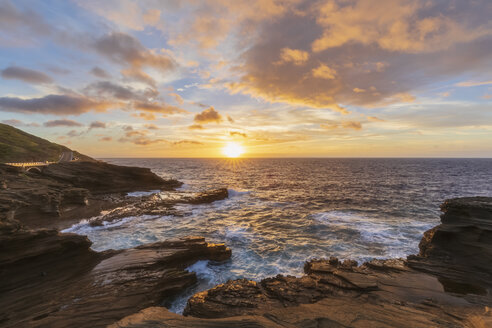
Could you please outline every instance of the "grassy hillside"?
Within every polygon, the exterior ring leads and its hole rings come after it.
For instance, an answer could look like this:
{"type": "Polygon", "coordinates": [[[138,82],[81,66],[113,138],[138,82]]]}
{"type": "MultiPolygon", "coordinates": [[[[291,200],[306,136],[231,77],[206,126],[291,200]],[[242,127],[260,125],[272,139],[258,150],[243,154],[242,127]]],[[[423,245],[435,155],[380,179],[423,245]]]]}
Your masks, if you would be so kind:
{"type": "MultiPolygon", "coordinates": [[[[11,162],[53,161],[57,161],[61,153],[66,151],[70,151],[70,149],[64,146],[56,144],[30,134],[8,125],[0,123],[0,163],[11,162]]],[[[74,151],[74,156],[84,160],[92,160],[94,159],[74,151]]]]}

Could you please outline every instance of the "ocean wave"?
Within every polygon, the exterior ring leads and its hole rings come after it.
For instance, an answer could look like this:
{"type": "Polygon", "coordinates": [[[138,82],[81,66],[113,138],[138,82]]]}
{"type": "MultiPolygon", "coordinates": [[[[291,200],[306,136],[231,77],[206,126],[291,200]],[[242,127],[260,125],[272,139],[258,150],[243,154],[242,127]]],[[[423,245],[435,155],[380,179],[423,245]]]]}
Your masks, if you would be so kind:
{"type": "Polygon", "coordinates": [[[335,231],[354,231],[349,237],[350,243],[363,245],[367,245],[367,250],[379,248],[384,250],[384,254],[374,254],[374,257],[400,257],[405,256],[416,250],[417,245],[421,235],[434,225],[430,223],[406,219],[385,219],[380,216],[350,211],[329,211],[311,215],[315,221],[325,225],[335,231]]]}
{"type": "Polygon", "coordinates": [[[228,189],[228,192],[229,198],[238,197],[251,194],[251,191],[249,190],[242,190],[228,189]]]}
{"type": "Polygon", "coordinates": [[[83,235],[87,234],[90,232],[100,230],[105,230],[122,226],[133,221],[140,221],[155,218],[156,216],[145,215],[141,216],[132,216],[123,218],[109,222],[107,221],[102,221],[100,225],[92,226],[90,222],[98,217],[93,218],[81,220],[79,223],[75,224],[68,228],[61,231],[67,233],[65,232],[75,233],[83,235]]]}

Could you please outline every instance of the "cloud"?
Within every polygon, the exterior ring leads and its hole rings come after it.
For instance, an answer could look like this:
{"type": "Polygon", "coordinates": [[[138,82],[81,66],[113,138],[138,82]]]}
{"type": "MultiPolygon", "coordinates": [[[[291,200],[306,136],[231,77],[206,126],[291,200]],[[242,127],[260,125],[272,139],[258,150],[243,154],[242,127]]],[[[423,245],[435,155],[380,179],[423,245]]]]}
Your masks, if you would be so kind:
{"type": "Polygon", "coordinates": [[[232,131],[228,134],[230,134],[230,136],[240,136],[246,138],[247,138],[247,134],[245,133],[240,132],[236,131],[232,131]]]}
{"type": "Polygon", "coordinates": [[[104,101],[94,100],[83,96],[75,95],[48,95],[43,97],[26,99],[15,97],[0,97],[0,111],[11,112],[16,112],[30,114],[36,113],[43,114],[66,115],[78,115],[90,111],[103,112],[115,105],[104,101]]]}
{"type": "Polygon", "coordinates": [[[98,121],[95,121],[90,124],[89,129],[100,128],[105,129],[106,127],[106,123],[98,121]]]}
{"type": "Polygon", "coordinates": [[[131,87],[119,85],[109,81],[100,81],[90,84],[84,88],[85,93],[91,96],[115,98],[119,100],[127,101],[134,100],[147,101],[148,98],[152,98],[157,97],[158,93],[155,89],[151,88],[147,88],[143,90],[137,91],[131,87]]]}
{"type": "Polygon", "coordinates": [[[22,121],[15,119],[10,119],[8,120],[2,120],[2,123],[9,125],[20,127],[38,127],[41,126],[37,123],[26,123],[22,121]]]}
{"type": "Polygon", "coordinates": [[[52,34],[52,27],[39,15],[29,8],[30,9],[18,9],[11,1],[5,0],[0,2],[0,45],[13,46],[22,46],[28,43],[34,43],[38,41],[38,36],[46,36],[52,34]]]}
{"type": "Polygon", "coordinates": [[[385,122],[385,120],[379,118],[374,116],[367,116],[367,119],[372,122],[385,122]]]}
{"type": "Polygon", "coordinates": [[[235,122],[233,118],[231,116],[227,115],[226,114],[227,119],[229,122],[229,123],[233,124],[235,122]]]}
{"type": "Polygon", "coordinates": [[[491,85],[492,83],[492,81],[466,81],[464,82],[456,83],[455,86],[462,87],[471,87],[478,86],[491,85]]]}
{"type": "Polygon", "coordinates": [[[176,146],[181,145],[187,144],[192,145],[203,145],[203,143],[198,141],[190,140],[179,140],[181,141],[176,141],[172,143],[172,144],[176,146]]]}
{"type": "Polygon", "coordinates": [[[38,71],[16,66],[10,66],[0,71],[2,78],[7,79],[15,79],[34,84],[48,84],[53,82],[52,78],[44,73],[38,71]]]}
{"type": "Polygon", "coordinates": [[[175,101],[181,105],[185,102],[184,101],[182,97],[178,94],[174,93],[171,93],[168,95],[174,97],[175,101]]]}
{"type": "Polygon", "coordinates": [[[467,25],[469,17],[466,16],[466,9],[472,9],[472,3],[465,9],[465,15],[461,16],[461,12],[443,2],[427,2],[404,0],[395,1],[391,0],[381,0],[376,2],[369,0],[360,0],[356,1],[325,1],[317,5],[317,24],[323,28],[323,34],[312,42],[311,48],[315,52],[319,52],[329,49],[344,46],[351,43],[357,43],[365,45],[376,45],[382,49],[390,51],[415,52],[434,52],[438,50],[446,50],[453,44],[472,41],[477,38],[487,35],[491,32],[484,26],[480,28],[469,29],[467,25]]]}
{"type": "Polygon", "coordinates": [[[158,26],[161,10],[150,8],[145,8],[145,3],[143,2],[127,0],[107,0],[102,2],[97,0],[77,0],[76,3],[80,6],[86,9],[94,12],[121,27],[139,31],[143,31],[146,26],[158,26]]]}
{"type": "Polygon", "coordinates": [[[148,133],[147,131],[143,130],[132,130],[134,129],[127,131],[125,134],[126,137],[132,137],[137,136],[142,137],[147,135],[148,133]]]}
{"type": "Polygon", "coordinates": [[[157,130],[159,129],[156,125],[152,124],[145,124],[144,127],[149,130],[157,130]]]}
{"type": "Polygon", "coordinates": [[[192,124],[194,125],[190,125],[188,128],[188,129],[193,130],[201,130],[205,128],[200,124],[192,124]]]}
{"type": "Polygon", "coordinates": [[[149,112],[153,112],[162,114],[165,116],[175,114],[183,113],[187,113],[187,111],[178,107],[159,102],[135,102],[134,105],[135,109],[149,112]]]}
{"type": "Polygon", "coordinates": [[[134,143],[132,144],[144,146],[158,143],[165,142],[167,141],[163,139],[153,139],[143,136],[138,136],[140,137],[132,138],[121,138],[117,140],[122,143],[129,142],[134,143]]]}
{"type": "Polygon", "coordinates": [[[84,125],[80,123],[72,120],[66,119],[62,119],[60,120],[53,120],[43,123],[43,126],[48,127],[57,127],[61,126],[74,127],[79,127],[84,125]]]}
{"type": "Polygon", "coordinates": [[[91,74],[99,78],[108,79],[111,77],[110,74],[101,68],[96,66],[97,67],[93,67],[90,72],[91,74]]]}
{"type": "Polygon", "coordinates": [[[153,79],[142,70],[147,67],[164,73],[176,68],[178,64],[166,53],[158,53],[144,47],[139,40],[127,34],[119,32],[113,32],[97,39],[93,44],[94,49],[100,54],[115,62],[122,64],[127,68],[121,71],[126,77],[135,79],[152,85],[156,85],[153,79]]]}
{"type": "MultiPolygon", "coordinates": [[[[153,88],[135,89],[129,86],[120,85],[109,81],[100,81],[91,84],[84,88],[84,93],[89,96],[95,98],[102,98],[107,101],[116,102],[123,102],[126,108],[134,110],[155,113],[160,113],[166,116],[170,115],[187,113],[187,111],[181,108],[167,104],[164,102],[158,100],[159,96],[159,92],[153,88]]],[[[155,120],[155,115],[151,114],[139,114],[138,116],[147,120],[155,120]]]]}
{"type": "Polygon", "coordinates": [[[320,64],[320,65],[312,70],[312,73],[313,77],[317,78],[326,79],[335,79],[337,73],[336,70],[331,68],[324,64],[320,64]]]}
{"type": "Polygon", "coordinates": [[[200,124],[213,123],[211,122],[219,123],[223,121],[222,117],[213,107],[209,107],[209,108],[205,110],[200,113],[195,115],[194,120],[196,123],[200,124]]]}
{"type": "Polygon", "coordinates": [[[333,109],[342,112],[349,106],[375,107],[414,100],[414,94],[428,85],[444,81],[467,72],[482,74],[490,69],[490,50],[492,46],[492,31],[486,11],[487,1],[457,2],[452,6],[443,1],[412,1],[406,0],[390,1],[349,0],[345,1],[324,1],[291,3],[276,19],[262,21],[258,24],[237,64],[231,70],[233,77],[222,84],[232,94],[240,93],[271,102],[283,102],[291,105],[333,109]],[[297,50],[294,56],[283,58],[299,65],[278,65],[280,56],[286,49],[297,50]]]}
{"type": "Polygon", "coordinates": [[[284,48],[282,48],[280,54],[280,60],[276,63],[279,64],[288,63],[292,63],[295,65],[302,65],[308,61],[309,57],[309,53],[306,51],[296,49],[284,48]]]}
{"type": "Polygon", "coordinates": [[[112,141],[112,137],[106,136],[104,137],[102,137],[98,140],[100,141],[107,142],[112,141]]]}
{"type": "Polygon", "coordinates": [[[145,120],[152,121],[157,119],[155,115],[151,113],[148,113],[142,112],[140,113],[132,115],[135,117],[139,117],[145,120]]]}
{"type": "Polygon", "coordinates": [[[359,122],[355,121],[345,121],[343,122],[330,122],[325,124],[321,124],[321,128],[332,130],[341,128],[346,129],[361,130],[363,125],[359,122]]]}
{"type": "Polygon", "coordinates": [[[69,137],[79,137],[81,136],[86,132],[82,131],[79,132],[75,130],[72,130],[67,133],[68,138],[69,137]]]}

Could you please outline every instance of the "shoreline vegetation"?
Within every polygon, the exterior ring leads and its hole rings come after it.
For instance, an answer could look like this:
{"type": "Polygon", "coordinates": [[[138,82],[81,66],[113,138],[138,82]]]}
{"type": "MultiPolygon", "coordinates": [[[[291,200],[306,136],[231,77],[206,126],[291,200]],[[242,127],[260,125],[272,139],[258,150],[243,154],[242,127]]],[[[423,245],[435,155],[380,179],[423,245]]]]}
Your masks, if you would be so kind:
{"type": "Polygon", "coordinates": [[[93,251],[88,237],[59,231],[85,219],[91,219],[90,225],[99,225],[131,215],[166,215],[175,213],[174,205],[181,203],[202,204],[228,198],[228,189],[209,190],[199,193],[176,191],[181,183],[175,180],[164,180],[145,168],[118,166],[99,161],[77,161],[49,165],[36,172],[27,172],[19,168],[0,164],[0,319],[1,327],[206,327],[492,327],[492,321],[492,243],[492,197],[474,197],[446,200],[442,206],[441,224],[426,232],[419,246],[420,252],[405,259],[374,260],[360,265],[352,260],[340,261],[326,253],[326,258],[309,260],[304,267],[305,276],[299,277],[279,275],[256,282],[245,279],[234,280],[196,294],[189,299],[183,316],[168,311],[163,305],[197,282],[196,274],[184,269],[198,260],[214,260],[219,264],[230,259],[232,250],[223,244],[210,244],[202,237],[191,236],[183,239],[158,242],[124,250],[93,251]],[[168,191],[168,198],[157,194],[128,198],[127,192],[157,190],[168,191]]]}

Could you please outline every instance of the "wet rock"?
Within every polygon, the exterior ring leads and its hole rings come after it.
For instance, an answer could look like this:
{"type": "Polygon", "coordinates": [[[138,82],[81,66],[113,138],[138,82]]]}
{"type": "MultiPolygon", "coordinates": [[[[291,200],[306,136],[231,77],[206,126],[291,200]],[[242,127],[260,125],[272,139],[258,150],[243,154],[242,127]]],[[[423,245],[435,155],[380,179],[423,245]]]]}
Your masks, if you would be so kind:
{"type": "Polygon", "coordinates": [[[151,308],[117,322],[114,327],[190,327],[194,325],[208,327],[241,326],[243,322],[254,327],[442,327],[492,327],[492,291],[490,287],[492,263],[490,255],[492,243],[490,236],[492,221],[492,198],[478,198],[451,199],[443,205],[442,224],[426,233],[420,245],[420,254],[404,259],[373,260],[358,266],[356,262],[348,260],[342,262],[333,257],[308,261],[304,267],[306,275],[301,277],[279,276],[256,282],[243,279],[231,281],[190,297],[184,313],[187,317],[178,317],[164,309],[151,308]]]}
{"type": "Polygon", "coordinates": [[[133,197],[128,197],[124,206],[115,208],[91,219],[90,226],[101,226],[106,222],[112,222],[126,217],[147,215],[152,216],[181,215],[173,206],[180,203],[189,204],[203,204],[225,199],[229,196],[226,188],[222,188],[198,193],[169,191],[171,192],[163,192],[147,196],[142,196],[137,198],[133,197]]]}
{"type": "Polygon", "coordinates": [[[125,199],[117,199],[112,201],[107,198],[106,193],[156,189],[171,190],[182,184],[174,180],[165,180],[152,173],[149,169],[111,165],[103,162],[72,162],[54,164],[44,167],[41,173],[24,172],[21,168],[0,164],[0,176],[8,188],[0,188],[0,218],[13,217],[32,228],[45,227],[63,228],[59,225],[62,220],[70,220],[65,226],[69,226],[83,218],[98,215],[101,210],[110,209],[125,204],[125,199]]]}
{"type": "Polygon", "coordinates": [[[180,240],[143,245],[132,249],[117,251],[95,252],[90,249],[91,242],[84,236],[72,234],[62,234],[55,230],[31,230],[23,228],[18,222],[2,220],[0,224],[0,306],[1,309],[0,322],[1,327],[103,327],[109,324],[146,307],[158,305],[165,299],[170,297],[196,283],[196,273],[185,271],[186,267],[198,260],[207,260],[221,261],[231,257],[231,251],[224,244],[210,244],[200,237],[191,237],[180,240]]]}
{"type": "Polygon", "coordinates": [[[222,200],[228,198],[228,190],[225,188],[219,188],[221,189],[217,189],[199,193],[190,198],[187,202],[191,204],[201,204],[210,203],[215,201],[222,200]]]}
{"type": "Polygon", "coordinates": [[[68,162],[49,165],[43,169],[42,175],[55,180],[65,182],[75,187],[88,189],[94,195],[98,194],[119,193],[128,191],[160,189],[165,190],[172,190],[182,184],[175,180],[165,180],[152,173],[150,169],[146,168],[121,166],[110,164],[103,162],[68,162]]]}
{"type": "Polygon", "coordinates": [[[425,232],[419,246],[420,250],[419,255],[408,257],[408,265],[413,268],[427,272],[440,277],[444,281],[453,281],[464,286],[470,285],[470,291],[477,290],[481,286],[489,290],[492,288],[492,198],[484,197],[470,197],[447,200],[442,206],[441,224],[425,232]]]}

